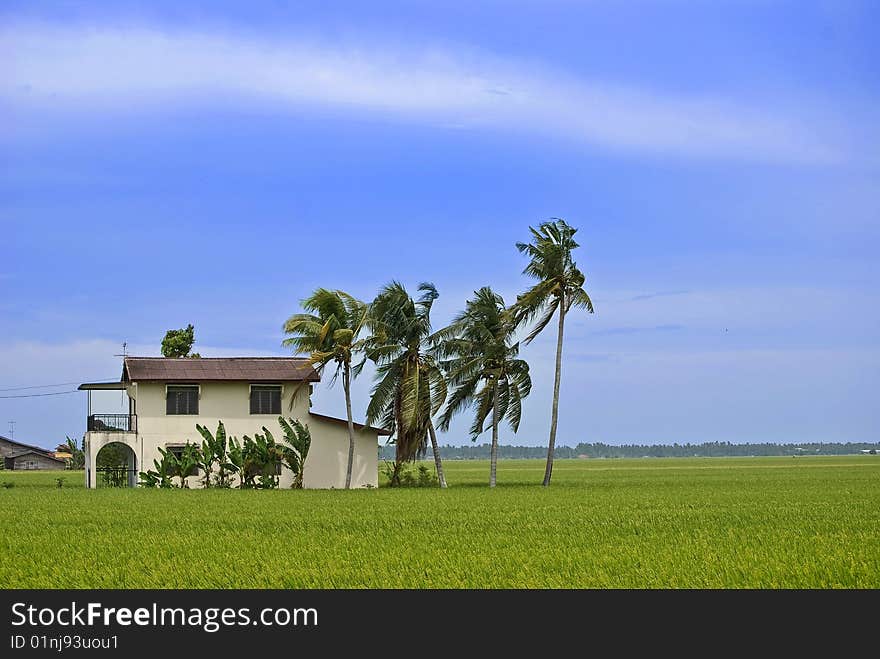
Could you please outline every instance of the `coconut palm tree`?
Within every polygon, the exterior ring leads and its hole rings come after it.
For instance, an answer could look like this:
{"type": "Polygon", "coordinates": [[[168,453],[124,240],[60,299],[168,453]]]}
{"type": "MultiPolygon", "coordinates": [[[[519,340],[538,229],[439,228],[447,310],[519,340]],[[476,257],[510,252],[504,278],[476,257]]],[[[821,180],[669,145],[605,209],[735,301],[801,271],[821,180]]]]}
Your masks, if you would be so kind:
{"type": "Polygon", "coordinates": [[[293,315],[284,324],[284,332],[291,336],[282,342],[284,346],[293,348],[295,352],[306,354],[320,376],[329,364],[336,365],[331,385],[341,373],[345,397],[349,439],[349,446],[345,488],[349,489],[351,485],[354,453],[354,430],[352,414],[350,389],[352,379],[360,373],[365,359],[353,365],[355,358],[363,355],[365,340],[358,338],[366,323],[368,305],[341,291],[320,288],[302,302],[302,307],[307,313],[293,315]]]}
{"type": "Polygon", "coordinates": [[[378,422],[384,427],[392,430],[396,439],[395,465],[392,474],[392,485],[396,485],[400,469],[404,463],[423,456],[430,438],[440,488],[447,488],[432,418],[445,402],[447,390],[444,376],[429,348],[428,339],[431,334],[430,314],[433,303],[438,294],[433,284],[423,282],[418,288],[421,295],[416,302],[399,282],[394,281],[382,288],[370,307],[369,322],[372,332],[366,354],[377,363],[376,381],[367,411],[367,424],[378,422]]]}
{"type": "Polygon", "coordinates": [[[549,486],[552,474],[557,428],[562,359],[564,325],[566,314],[574,307],[583,308],[592,314],[593,306],[589,296],[583,288],[585,277],[572,258],[572,251],[579,246],[573,237],[577,230],[558,217],[551,221],[541,223],[537,229],[530,227],[532,243],[517,243],[518,250],[528,256],[530,260],[523,273],[537,280],[536,284],[518,297],[511,310],[517,325],[537,321],[524,340],[527,345],[547,326],[558,311],[558,323],[555,365],[555,374],[547,458],[543,486],[549,486]]]}
{"type": "Polygon", "coordinates": [[[492,440],[490,458],[490,487],[495,487],[496,481],[499,423],[505,419],[515,433],[518,429],[522,411],[521,402],[532,390],[528,364],[518,357],[519,343],[512,343],[516,327],[501,298],[487,286],[475,292],[475,297],[467,302],[465,311],[458,315],[449,327],[437,333],[434,338],[437,343],[436,352],[443,360],[449,386],[453,388],[439,423],[441,429],[447,430],[454,415],[468,407],[475,407],[475,417],[470,430],[473,440],[486,429],[486,421],[491,412],[492,440]]]}

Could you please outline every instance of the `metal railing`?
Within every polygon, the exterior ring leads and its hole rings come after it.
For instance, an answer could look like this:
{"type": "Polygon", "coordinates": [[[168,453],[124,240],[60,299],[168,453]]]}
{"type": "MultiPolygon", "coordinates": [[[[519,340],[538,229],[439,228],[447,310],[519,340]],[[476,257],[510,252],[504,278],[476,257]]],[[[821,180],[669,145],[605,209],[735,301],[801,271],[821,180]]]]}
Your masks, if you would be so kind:
{"type": "Polygon", "coordinates": [[[125,414],[94,414],[87,417],[87,431],[110,432],[137,432],[137,416],[125,414]]]}
{"type": "Polygon", "coordinates": [[[114,467],[100,467],[96,468],[97,476],[101,479],[95,486],[102,487],[135,487],[137,484],[137,471],[124,466],[116,466],[114,467]]]}

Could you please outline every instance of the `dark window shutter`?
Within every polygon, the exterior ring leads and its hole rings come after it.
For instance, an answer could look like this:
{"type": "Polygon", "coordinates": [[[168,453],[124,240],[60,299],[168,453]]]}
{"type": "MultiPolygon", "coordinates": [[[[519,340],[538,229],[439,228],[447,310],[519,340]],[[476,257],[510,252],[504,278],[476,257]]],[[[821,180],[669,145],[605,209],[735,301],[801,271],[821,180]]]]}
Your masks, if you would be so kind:
{"type": "Polygon", "coordinates": [[[250,400],[250,414],[281,414],[281,386],[275,385],[255,385],[251,387],[250,400]]]}
{"type": "Polygon", "coordinates": [[[188,399],[187,413],[197,415],[199,410],[198,389],[194,388],[187,392],[189,401],[188,399]]]}
{"type": "Polygon", "coordinates": [[[166,397],[166,415],[197,415],[199,410],[199,393],[198,386],[168,386],[166,397]]]}

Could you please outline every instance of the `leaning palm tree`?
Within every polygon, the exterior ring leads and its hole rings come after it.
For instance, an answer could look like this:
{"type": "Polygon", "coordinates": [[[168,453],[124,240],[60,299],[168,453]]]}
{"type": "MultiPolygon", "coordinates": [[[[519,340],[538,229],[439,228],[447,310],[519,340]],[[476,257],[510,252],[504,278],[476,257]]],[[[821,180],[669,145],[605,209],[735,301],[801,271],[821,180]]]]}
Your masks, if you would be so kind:
{"type": "Polygon", "coordinates": [[[319,288],[301,304],[306,313],[292,315],[284,324],[284,332],[291,336],[283,341],[282,345],[293,348],[295,352],[306,354],[320,376],[329,364],[336,364],[331,385],[341,373],[345,397],[349,439],[349,446],[345,486],[347,490],[351,486],[354,452],[354,433],[350,389],[352,379],[360,373],[364,363],[364,359],[353,365],[353,360],[364,353],[365,341],[358,338],[366,322],[368,305],[341,291],[319,288]]]}
{"type": "Polygon", "coordinates": [[[562,359],[564,325],[566,314],[575,306],[593,313],[593,306],[589,296],[583,288],[585,277],[572,258],[572,250],[579,246],[573,237],[577,230],[561,219],[553,217],[553,221],[541,223],[537,229],[530,227],[532,243],[517,243],[518,250],[529,256],[530,260],[523,273],[539,281],[519,297],[511,309],[517,326],[538,319],[524,340],[527,345],[547,326],[558,311],[558,323],[555,365],[555,375],[547,458],[543,486],[549,486],[552,474],[557,428],[562,359]]]}
{"type": "Polygon", "coordinates": [[[426,451],[427,438],[430,437],[439,484],[441,488],[447,488],[432,418],[445,402],[447,390],[444,376],[429,348],[428,339],[431,333],[430,312],[438,293],[432,283],[419,284],[420,298],[415,302],[401,283],[394,281],[382,288],[370,307],[369,322],[373,333],[368,342],[367,355],[377,363],[376,381],[367,410],[367,424],[379,422],[395,434],[395,462],[392,474],[392,485],[396,485],[402,465],[423,456],[426,451]]]}
{"type": "Polygon", "coordinates": [[[505,419],[515,433],[518,429],[522,411],[521,402],[532,390],[528,364],[518,357],[519,343],[512,343],[516,327],[501,298],[487,286],[475,292],[475,297],[467,302],[466,309],[454,319],[451,325],[435,335],[437,355],[442,358],[448,381],[453,390],[440,420],[440,428],[447,431],[454,415],[467,408],[475,406],[475,417],[470,430],[473,440],[486,429],[486,421],[491,412],[492,440],[490,458],[490,487],[496,486],[499,423],[505,419]]]}

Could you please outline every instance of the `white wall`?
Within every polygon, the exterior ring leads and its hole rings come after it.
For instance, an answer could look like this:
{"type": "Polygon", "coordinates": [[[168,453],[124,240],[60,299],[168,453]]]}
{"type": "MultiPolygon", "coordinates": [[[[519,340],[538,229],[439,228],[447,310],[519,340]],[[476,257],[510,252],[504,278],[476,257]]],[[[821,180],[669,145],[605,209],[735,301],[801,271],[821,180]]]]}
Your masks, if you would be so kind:
{"type": "MultiPolygon", "coordinates": [[[[283,434],[277,420],[277,415],[251,415],[249,411],[250,401],[250,382],[207,382],[201,384],[198,415],[166,415],[165,383],[141,382],[128,388],[128,394],[134,400],[137,417],[137,433],[87,433],[88,461],[93,471],[98,449],[109,441],[121,441],[131,446],[137,457],[137,470],[144,471],[153,467],[153,461],[161,458],[158,449],[170,444],[201,443],[202,438],[194,426],[201,423],[215,433],[219,420],[223,421],[228,436],[236,436],[240,442],[243,436],[263,432],[263,426],[269,429],[277,441],[282,441],[283,434]]],[[[308,387],[305,383],[294,400],[298,382],[284,382],[282,393],[282,416],[298,419],[310,427],[312,441],[305,468],[304,486],[308,488],[344,488],[349,442],[346,424],[309,416],[308,387]]],[[[376,431],[356,430],[352,487],[378,486],[378,440],[376,431]]],[[[284,467],[280,480],[280,488],[290,487],[293,475],[284,467]]],[[[189,487],[199,487],[199,477],[188,477],[189,487]]]]}

